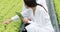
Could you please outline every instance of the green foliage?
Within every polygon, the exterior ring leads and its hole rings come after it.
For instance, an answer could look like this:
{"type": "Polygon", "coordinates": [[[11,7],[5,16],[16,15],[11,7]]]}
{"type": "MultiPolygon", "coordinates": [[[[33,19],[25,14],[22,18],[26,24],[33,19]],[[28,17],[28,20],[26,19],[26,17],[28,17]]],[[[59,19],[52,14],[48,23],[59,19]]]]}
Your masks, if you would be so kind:
{"type": "Polygon", "coordinates": [[[21,22],[21,26],[20,27],[22,26],[23,22],[22,18],[23,19],[24,18],[21,13],[17,12],[16,11],[17,14],[20,18],[21,22]]]}
{"type": "Polygon", "coordinates": [[[19,19],[14,22],[14,21],[5,26],[5,25],[2,24],[3,20],[4,22],[5,20],[10,18],[16,15],[16,12],[18,12],[22,10],[23,2],[23,0],[0,0],[0,32],[18,32],[19,31],[21,22],[20,19],[19,19]]]}
{"type": "Polygon", "coordinates": [[[60,0],[54,0],[55,7],[57,16],[58,18],[59,24],[60,26],[60,0]]]}

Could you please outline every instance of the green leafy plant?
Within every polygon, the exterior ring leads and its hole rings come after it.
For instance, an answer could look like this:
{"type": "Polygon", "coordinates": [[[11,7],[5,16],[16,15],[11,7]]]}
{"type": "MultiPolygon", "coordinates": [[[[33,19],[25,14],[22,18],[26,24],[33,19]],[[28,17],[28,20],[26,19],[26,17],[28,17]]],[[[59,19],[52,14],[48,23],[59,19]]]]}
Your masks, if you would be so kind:
{"type": "Polygon", "coordinates": [[[22,19],[24,18],[21,13],[17,12],[16,12],[18,16],[19,16],[21,21],[20,28],[22,28],[23,20],[22,19]]]}
{"type": "Polygon", "coordinates": [[[60,26],[60,0],[54,0],[55,8],[58,21],[58,22],[60,26]]]}
{"type": "Polygon", "coordinates": [[[20,28],[21,22],[21,20],[19,19],[14,22],[15,21],[13,21],[7,25],[3,25],[2,22],[5,21],[5,20],[10,18],[14,16],[15,14],[16,16],[16,12],[18,12],[22,11],[23,1],[24,0],[0,0],[0,32],[18,32],[20,28]],[[14,28],[13,29],[13,27],[14,27],[14,28]],[[9,31],[9,29],[10,29],[10,30],[9,31]]]}

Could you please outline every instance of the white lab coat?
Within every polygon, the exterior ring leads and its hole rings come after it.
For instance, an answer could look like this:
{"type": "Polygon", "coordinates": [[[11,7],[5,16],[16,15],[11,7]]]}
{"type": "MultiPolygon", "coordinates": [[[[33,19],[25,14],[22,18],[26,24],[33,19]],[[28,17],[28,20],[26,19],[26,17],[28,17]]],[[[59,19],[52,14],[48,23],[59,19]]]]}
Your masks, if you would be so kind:
{"type": "MultiPolygon", "coordinates": [[[[36,7],[36,11],[34,16],[33,14],[33,10],[31,8],[27,9],[25,10],[27,11],[23,11],[22,14],[24,17],[28,17],[28,15],[29,15],[32,21],[29,21],[27,22],[31,24],[25,27],[27,30],[27,32],[54,32],[54,30],[50,20],[49,14],[41,7],[37,5],[36,7]],[[29,12],[29,10],[30,10],[30,11],[29,12]]],[[[19,18],[18,15],[15,16],[10,19],[15,20],[19,18]]]]}

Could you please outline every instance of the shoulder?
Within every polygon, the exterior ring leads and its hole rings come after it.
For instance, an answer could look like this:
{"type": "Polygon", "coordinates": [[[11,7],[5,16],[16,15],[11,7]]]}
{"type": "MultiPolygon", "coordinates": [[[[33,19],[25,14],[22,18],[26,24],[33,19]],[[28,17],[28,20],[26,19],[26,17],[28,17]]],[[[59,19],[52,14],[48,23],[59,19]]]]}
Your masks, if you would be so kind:
{"type": "Polygon", "coordinates": [[[43,7],[39,6],[37,6],[37,9],[41,17],[42,14],[42,17],[49,19],[50,19],[49,13],[45,11],[43,7]]]}
{"type": "Polygon", "coordinates": [[[38,5],[37,4],[36,10],[43,11],[41,10],[45,11],[46,10],[42,7],[38,5]]]}
{"type": "Polygon", "coordinates": [[[42,7],[38,5],[37,4],[36,9],[41,10],[44,8],[42,7]]]}
{"type": "Polygon", "coordinates": [[[38,5],[37,4],[36,10],[42,12],[46,12],[47,13],[44,8],[38,5]]]}
{"type": "Polygon", "coordinates": [[[36,9],[39,13],[46,16],[50,14],[49,13],[45,11],[46,10],[42,7],[38,5],[36,9]]]}

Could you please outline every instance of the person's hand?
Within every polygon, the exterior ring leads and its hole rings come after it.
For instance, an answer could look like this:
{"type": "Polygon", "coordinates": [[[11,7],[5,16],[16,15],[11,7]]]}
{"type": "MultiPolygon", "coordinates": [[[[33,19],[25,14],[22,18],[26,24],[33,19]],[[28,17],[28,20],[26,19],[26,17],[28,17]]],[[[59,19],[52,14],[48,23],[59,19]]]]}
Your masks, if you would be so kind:
{"type": "Polygon", "coordinates": [[[3,24],[7,25],[8,24],[11,22],[11,19],[7,19],[9,20],[3,21],[3,24]]]}
{"type": "Polygon", "coordinates": [[[29,18],[27,19],[31,21],[31,18],[29,18]]]}
{"type": "Polygon", "coordinates": [[[22,19],[24,23],[28,23],[29,19],[28,18],[24,18],[22,19]]]}

